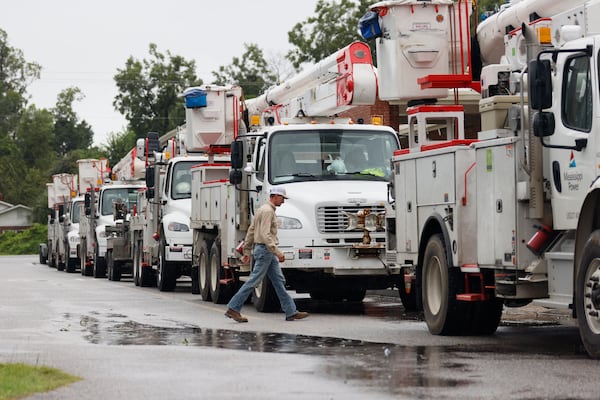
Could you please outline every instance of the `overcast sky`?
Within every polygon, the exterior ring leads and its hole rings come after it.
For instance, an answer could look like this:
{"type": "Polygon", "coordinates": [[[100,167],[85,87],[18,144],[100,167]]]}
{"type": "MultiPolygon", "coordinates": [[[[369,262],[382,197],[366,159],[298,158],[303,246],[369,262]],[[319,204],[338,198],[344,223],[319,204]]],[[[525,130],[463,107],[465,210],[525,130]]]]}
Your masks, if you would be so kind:
{"type": "Polygon", "coordinates": [[[256,43],[269,56],[283,55],[290,49],[286,34],[297,23],[313,15],[317,0],[171,0],[167,1],[147,0],[105,0],[92,2],[83,0],[9,0],[4,2],[0,16],[0,28],[7,33],[10,46],[22,50],[27,61],[34,61],[42,65],[42,77],[28,89],[37,108],[49,108],[55,105],[57,93],[70,86],[78,86],[86,96],[83,101],[75,104],[74,108],[80,118],[85,120],[93,127],[95,144],[105,143],[109,133],[123,130],[127,122],[113,107],[112,103],[116,93],[113,77],[119,68],[123,68],[128,57],[132,56],[138,59],[149,58],[148,47],[151,42],[157,44],[159,52],[165,54],[167,50],[186,59],[196,61],[197,75],[207,83],[212,83],[212,72],[222,65],[230,64],[234,56],[240,56],[244,50],[243,43],[256,43]]]}

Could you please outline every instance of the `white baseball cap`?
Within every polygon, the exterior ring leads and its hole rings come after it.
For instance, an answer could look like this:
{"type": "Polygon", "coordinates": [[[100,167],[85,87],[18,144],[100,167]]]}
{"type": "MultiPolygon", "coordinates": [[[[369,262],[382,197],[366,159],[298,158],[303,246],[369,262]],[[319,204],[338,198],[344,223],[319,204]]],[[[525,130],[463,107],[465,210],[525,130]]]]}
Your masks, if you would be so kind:
{"type": "Polygon", "coordinates": [[[288,199],[285,188],[280,186],[272,186],[270,189],[270,195],[280,195],[282,196],[286,199],[288,199]]]}

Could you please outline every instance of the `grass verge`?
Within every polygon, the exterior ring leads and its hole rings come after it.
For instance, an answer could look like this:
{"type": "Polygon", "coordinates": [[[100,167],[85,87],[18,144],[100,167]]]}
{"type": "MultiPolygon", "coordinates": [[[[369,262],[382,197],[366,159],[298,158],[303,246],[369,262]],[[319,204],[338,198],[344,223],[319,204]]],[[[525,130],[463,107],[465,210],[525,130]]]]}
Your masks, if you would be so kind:
{"type": "Polygon", "coordinates": [[[20,363],[0,363],[0,400],[8,400],[19,399],[34,393],[50,391],[57,388],[80,380],[81,378],[73,376],[54,368],[43,366],[32,366],[20,363]]]}

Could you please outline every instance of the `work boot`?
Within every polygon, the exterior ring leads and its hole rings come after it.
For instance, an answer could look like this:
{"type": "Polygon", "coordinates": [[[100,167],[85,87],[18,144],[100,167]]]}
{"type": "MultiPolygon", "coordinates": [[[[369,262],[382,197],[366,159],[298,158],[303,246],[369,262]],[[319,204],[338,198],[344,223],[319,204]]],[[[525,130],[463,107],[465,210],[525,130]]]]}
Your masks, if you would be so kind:
{"type": "Polygon", "coordinates": [[[240,314],[239,312],[234,310],[230,308],[229,307],[225,314],[225,316],[234,320],[237,322],[241,323],[244,322],[248,322],[248,319],[240,314]]]}
{"type": "Polygon", "coordinates": [[[303,319],[307,317],[308,317],[309,314],[306,312],[299,311],[294,314],[290,316],[286,317],[286,321],[291,321],[303,319]]]}

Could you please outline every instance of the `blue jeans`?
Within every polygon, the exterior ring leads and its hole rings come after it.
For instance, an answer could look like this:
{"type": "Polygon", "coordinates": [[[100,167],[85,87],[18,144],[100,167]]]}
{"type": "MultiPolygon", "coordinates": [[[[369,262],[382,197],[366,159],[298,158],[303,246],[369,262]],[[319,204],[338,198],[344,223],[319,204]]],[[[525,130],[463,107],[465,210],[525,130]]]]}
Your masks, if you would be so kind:
{"type": "Polygon", "coordinates": [[[255,262],[249,278],[232,298],[228,304],[228,307],[239,312],[247,298],[266,276],[270,280],[275,291],[279,299],[282,309],[287,317],[294,315],[297,311],[294,301],[285,289],[285,278],[281,270],[277,256],[269,251],[264,244],[255,244],[253,253],[255,262]]]}

